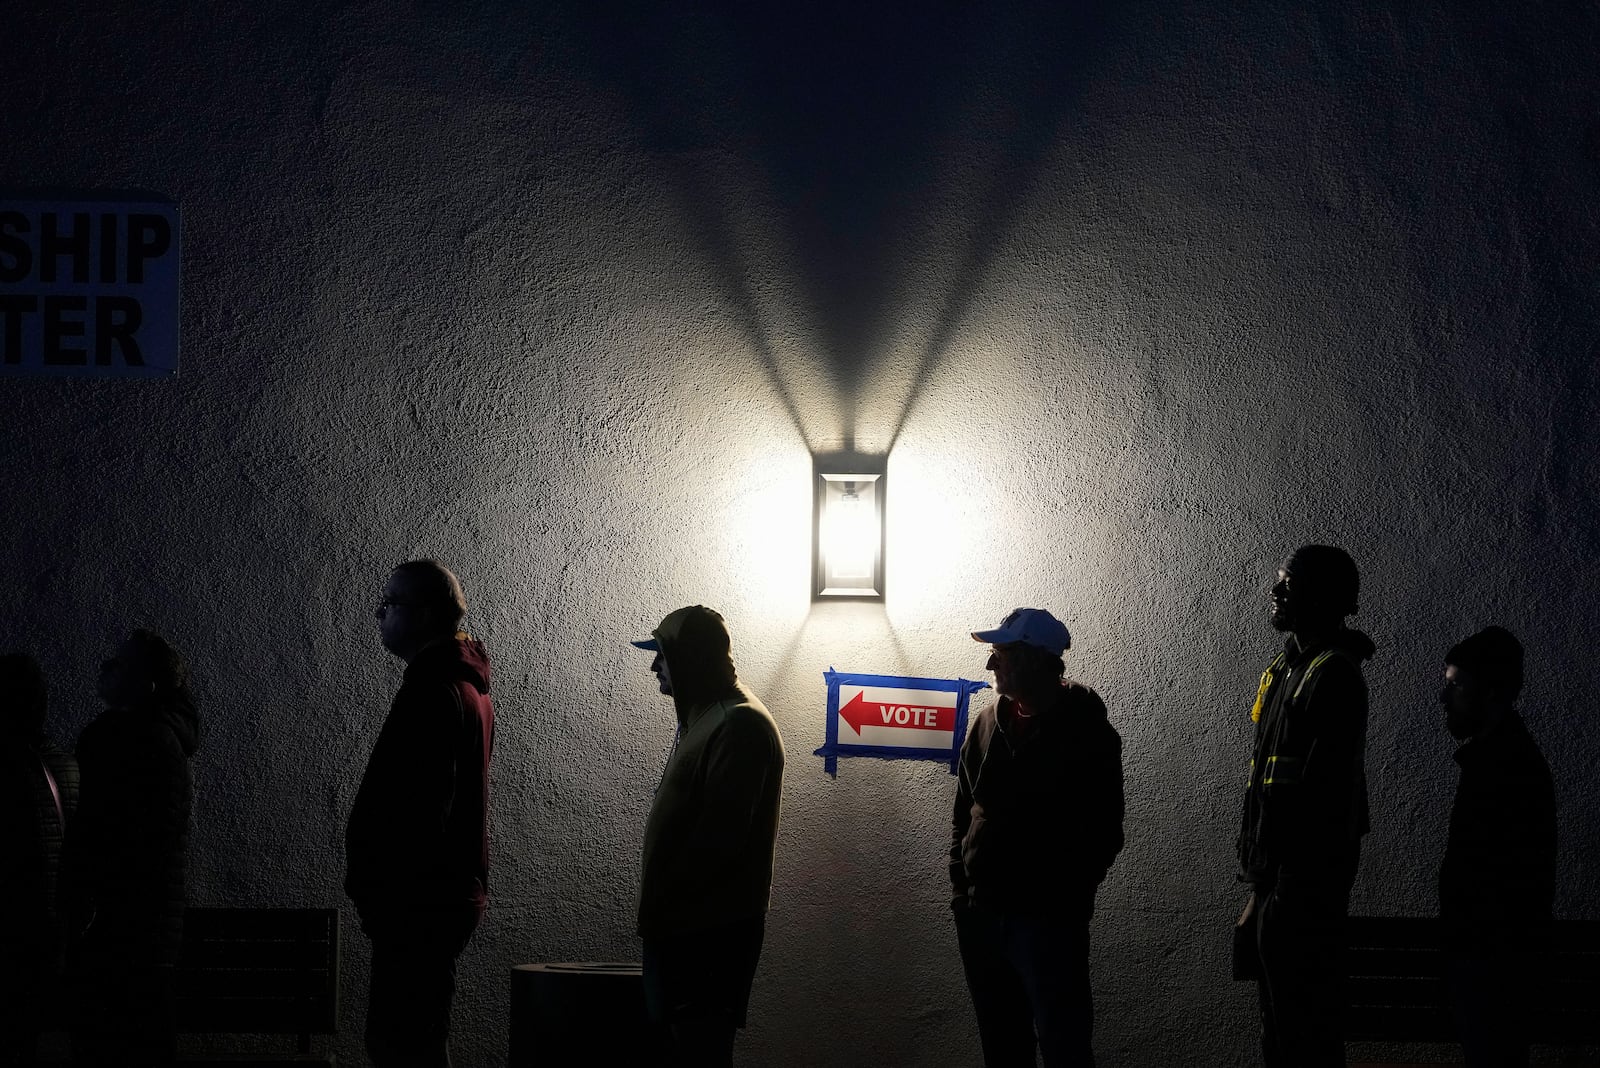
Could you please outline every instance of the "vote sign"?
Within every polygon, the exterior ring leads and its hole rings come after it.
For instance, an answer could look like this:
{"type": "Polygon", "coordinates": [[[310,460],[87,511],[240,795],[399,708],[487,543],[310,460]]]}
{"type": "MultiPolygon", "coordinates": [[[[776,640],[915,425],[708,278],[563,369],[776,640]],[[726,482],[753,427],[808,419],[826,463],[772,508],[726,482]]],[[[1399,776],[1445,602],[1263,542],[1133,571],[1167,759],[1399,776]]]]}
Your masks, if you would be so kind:
{"type": "Polygon", "coordinates": [[[836,775],[838,756],[870,756],[889,759],[930,759],[948,763],[953,774],[958,768],[960,747],[964,743],[970,694],[988,686],[983,682],[836,672],[831,668],[824,674],[828,695],[825,744],[815,752],[825,758],[826,773],[836,775]]]}
{"type": "Polygon", "coordinates": [[[163,377],[177,374],[179,349],[179,221],[177,205],[153,193],[105,191],[85,194],[0,195],[0,374],[135,377],[163,377]]]}

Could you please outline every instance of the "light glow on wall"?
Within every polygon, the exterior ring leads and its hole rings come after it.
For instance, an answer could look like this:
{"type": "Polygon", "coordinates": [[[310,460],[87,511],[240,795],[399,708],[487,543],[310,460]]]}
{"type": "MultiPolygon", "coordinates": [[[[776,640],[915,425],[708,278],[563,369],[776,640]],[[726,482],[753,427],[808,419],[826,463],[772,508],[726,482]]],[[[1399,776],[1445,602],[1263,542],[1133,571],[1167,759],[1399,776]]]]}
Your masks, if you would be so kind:
{"type": "Polygon", "coordinates": [[[945,627],[953,612],[961,612],[974,594],[974,577],[986,575],[986,561],[1009,558],[1007,544],[997,533],[1002,524],[1015,521],[1010,499],[995,492],[993,479],[981,463],[974,462],[970,444],[951,432],[941,434],[936,449],[926,440],[912,442],[896,451],[893,471],[896,488],[893,510],[886,515],[886,561],[890,561],[895,597],[885,602],[896,625],[910,632],[928,626],[945,627]]]}

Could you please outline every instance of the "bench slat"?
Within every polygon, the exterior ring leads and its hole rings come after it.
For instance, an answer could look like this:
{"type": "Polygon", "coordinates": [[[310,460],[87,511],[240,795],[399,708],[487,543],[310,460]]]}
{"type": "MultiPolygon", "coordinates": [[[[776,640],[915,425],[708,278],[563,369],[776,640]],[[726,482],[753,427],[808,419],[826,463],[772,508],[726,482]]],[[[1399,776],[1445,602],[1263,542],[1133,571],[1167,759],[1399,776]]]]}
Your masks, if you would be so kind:
{"type": "Polygon", "coordinates": [[[331,986],[332,973],[326,970],[234,969],[214,969],[194,970],[186,969],[176,973],[176,993],[179,998],[202,1001],[212,998],[281,997],[313,1000],[324,996],[331,986]]]}
{"type": "Polygon", "coordinates": [[[1347,999],[1351,1007],[1362,1006],[1404,1008],[1408,1006],[1431,1007],[1448,1003],[1448,985],[1442,977],[1402,977],[1372,977],[1352,978],[1346,985],[1347,999]]]}
{"type": "Polygon", "coordinates": [[[1346,955],[1347,971],[1353,977],[1385,977],[1396,976],[1419,977],[1441,977],[1445,973],[1446,957],[1440,950],[1390,949],[1363,948],[1349,950],[1346,955]]]}
{"type": "Polygon", "coordinates": [[[329,909],[245,909],[204,907],[185,910],[183,953],[174,977],[177,995],[175,1008],[180,1030],[189,1033],[297,1034],[306,1043],[311,1034],[335,1034],[338,1020],[338,910],[329,909]]]}
{"type": "MultiPolygon", "coordinates": [[[[1351,917],[1348,926],[1347,1037],[1353,1041],[1445,1042],[1457,1039],[1449,1007],[1448,956],[1443,950],[1443,926],[1437,918],[1397,917],[1351,917]]],[[[1546,949],[1530,964],[1535,971],[1526,978],[1534,1008],[1529,1019],[1530,1033],[1536,1043],[1568,1045],[1600,1043],[1600,923],[1589,921],[1557,921],[1546,949]]]]}
{"type": "Polygon", "coordinates": [[[1345,1036],[1348,1041],[1448,1042],[1456,1040],[1456,1030],[1449,1010],[1441,1007],[1421,1008],[1410,1006],[1395,1008],[1366,1006],[1352,1009],[1346,1015],[1345,1036]]]}
{"type": "Polygon", "coordinates": [[[234,999],[222,997],[187,1001],[179,998],[175,1007],[180,1032],[192,1034],[262,1034],[295,1035],[303,1033],[330,1034],[336,1030],[336,1014],[327,1011],[327,1007],[295,998],[276,999],[256,996],[234,999]]]}
{"type": "Polygon", "coordinates": [[[181,967],[191,970],[257,966],[268,968],[325,968],[337,948],[324,941],[292,941],[272,940],[186,941],[181,952],[181,967]]]}
{"type": "Polygon", "coordinates": [[[184,926],[186,938],[258,939],[269,938],[290,940],[319,938],[323,941],[330,941],[337,936],[337,909],[195,907],[185,909],[184,926]]]}

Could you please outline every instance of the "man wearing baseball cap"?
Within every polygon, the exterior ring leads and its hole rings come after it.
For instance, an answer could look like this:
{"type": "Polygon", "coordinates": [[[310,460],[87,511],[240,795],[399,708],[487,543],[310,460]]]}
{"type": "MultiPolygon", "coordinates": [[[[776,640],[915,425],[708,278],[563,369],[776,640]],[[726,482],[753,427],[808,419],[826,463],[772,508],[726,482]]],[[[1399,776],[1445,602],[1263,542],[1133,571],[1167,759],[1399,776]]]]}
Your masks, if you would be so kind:
{"type": "Polygon", "coordinates": [[[1123,845],[1123,783],[1120,740],[1096,691],[1066,677],[1063,656],[1072,644],[1067,627],[1044,609],[1018,608],[995,629],[973,632],[973,639],[993,646],[988,663],[999,699],[975,716],[961,752],[949,864],[958,941],[987,1068],[1034,1065],[1036,1047],[1047,1068],[1094,1065],[1091,1041],[1093,1012],[1088,970],[1089,928],[1096,890],[1123,845]]]}
{"type": "Polygon", "coordinates": [[[764,937],[778,828],[784,752],[775,720],[757,697],[736,676],[725,619],[712,609],[697,605],[671,612],[637,648],[656,654],[650,667],[675,709],[679,735],[654,797],[644,833],[638,927],[643,943],[643,972],[647,1009],[670,1047],[669,1064],[707,1068],[730,1067],[736,1030],[745,1027],[748,1000],[764,937]]]}

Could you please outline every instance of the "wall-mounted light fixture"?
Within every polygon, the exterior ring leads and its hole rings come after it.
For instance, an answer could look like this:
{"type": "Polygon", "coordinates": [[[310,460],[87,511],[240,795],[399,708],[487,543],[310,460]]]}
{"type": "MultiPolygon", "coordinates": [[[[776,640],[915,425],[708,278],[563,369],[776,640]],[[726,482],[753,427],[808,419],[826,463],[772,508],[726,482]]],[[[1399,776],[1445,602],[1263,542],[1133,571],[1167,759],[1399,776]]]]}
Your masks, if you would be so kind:
{"type": "Polygon", "coordinates": [[[840,455],[817,458],[814,506],[814,596],[818,599],[829,598],[883,599],[884,593],[884,503],[886,475],[883,458],[840,455]]]}

